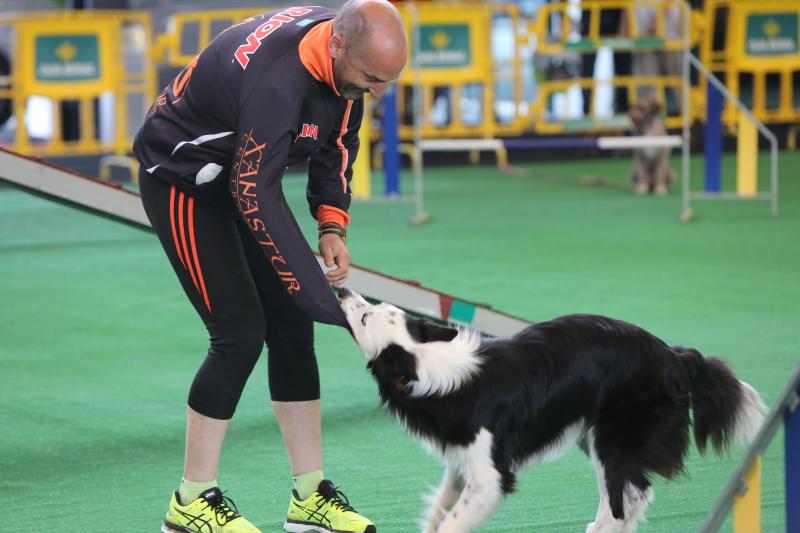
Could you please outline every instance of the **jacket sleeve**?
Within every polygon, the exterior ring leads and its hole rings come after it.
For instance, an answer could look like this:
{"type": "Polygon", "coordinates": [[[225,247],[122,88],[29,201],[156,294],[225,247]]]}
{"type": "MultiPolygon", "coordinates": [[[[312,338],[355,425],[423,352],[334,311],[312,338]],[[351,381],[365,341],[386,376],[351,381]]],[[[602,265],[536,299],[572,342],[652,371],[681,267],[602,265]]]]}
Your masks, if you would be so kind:
{"type": "Polygon", "coordinates": [[[307,196],[311,213],[320,223],[334,221],[346,227],[350,219],[347,212],[350,206],[351,194],[349,183],[352,177],[352,167],[358,152],[359,144],[358,132],[360,127],[363,113],[363,100],[348,100],[341,117],[338,118],[337,126],[321,148],[312,154],[309,161],[309,176],[307,196]]]}
{"type": "Polygon", "coordinates": [[[231,193],[243,218],[291,297],[312,320],[347,327],[346,319],[331,288],[298,225],[283,195],[281,181],[287,164],[293,124],[296,124],[296,107],[291,98],[281,97],[281,93],[258,92],[255,97],[250,97],[242,104],[239,115],[237,147],[235,151],[230,182],[231,193]]]}

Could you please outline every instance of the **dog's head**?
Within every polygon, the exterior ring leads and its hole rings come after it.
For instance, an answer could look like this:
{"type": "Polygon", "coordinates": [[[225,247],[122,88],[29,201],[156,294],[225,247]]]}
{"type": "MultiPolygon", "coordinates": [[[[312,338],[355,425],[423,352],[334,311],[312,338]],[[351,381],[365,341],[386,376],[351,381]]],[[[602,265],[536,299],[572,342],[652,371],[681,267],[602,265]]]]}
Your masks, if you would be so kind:
{"type": "Polygon", "coordinates": [[[387,303],[371,304],[356,292],[343,288],[339,292],[339,301],[353,333],[356,342],[368,360],[373,360],[389,346],[394,345],[412,350],[417,345],[432,342],[447,342],[453,340],[458,334],[458,329],[444,328],[423,320],[413,318],[400,309],[387,303]]]}
{"type": "Polygon", "coordinates": [[[630,108],[629,114],[635,130],[639,133],[644,134],[655,123],[660,122],[660,115],[662,111],[662,105],[653,97],[642,97],[634,104],[630,108]]]}
{"type": "Polygon", "coordinates": [[[368,362],[368,367],[378,380],[392,383],[399,389],[410,388],[413,395],[448,392],[458,387],[463,380],[477,370],[478,364],[475,354],[480,343],[480,336],[474,332],[439,326],[424,320],[413,318],[402,310],[387,303],[370,304],[361,295],[343,287],[339,292],[339,301],[350,326],[355,340],[368,362]]]}

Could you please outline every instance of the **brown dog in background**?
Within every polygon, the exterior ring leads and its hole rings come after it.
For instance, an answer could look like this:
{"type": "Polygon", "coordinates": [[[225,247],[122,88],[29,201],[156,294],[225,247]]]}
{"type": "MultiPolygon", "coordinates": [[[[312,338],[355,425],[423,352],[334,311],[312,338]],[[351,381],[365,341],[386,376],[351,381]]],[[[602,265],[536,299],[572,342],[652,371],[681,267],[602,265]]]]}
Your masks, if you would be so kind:
{"type": "MultiPolygon", "coordinates": [[[[631,175],[635,192],[639,194],[654,193],[658,195],[666,195],[669,186],[674,179],[674,173],[668,162],[671,149],[667,147],[646,147],[635,149],[634,154],[634,162],[631,175]]],[[[666,135],[666,130],[661,121],[662,105],[653,97],[645,97],[639,99],[630,109],[629,113],[635,133],[640,136],[659,136],[666,135]]]]}

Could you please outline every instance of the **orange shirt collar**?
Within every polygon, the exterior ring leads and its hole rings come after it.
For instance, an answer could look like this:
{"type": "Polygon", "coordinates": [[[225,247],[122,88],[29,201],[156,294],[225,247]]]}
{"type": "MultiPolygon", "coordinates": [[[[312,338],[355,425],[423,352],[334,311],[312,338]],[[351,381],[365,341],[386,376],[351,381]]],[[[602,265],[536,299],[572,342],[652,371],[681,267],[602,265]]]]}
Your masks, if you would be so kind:
{"type": "Polygon", "coordinates": [[[335,84],[333,74],[333,63],[330,55],[328,46],[332,35],[333,24],[333,20],[329,20],[316,25],[304,36],[299,45],[299,53],[301,61],[306,68],[316,80],[326,83],[333,89],[336,94],[340,96],[335,84]]]}

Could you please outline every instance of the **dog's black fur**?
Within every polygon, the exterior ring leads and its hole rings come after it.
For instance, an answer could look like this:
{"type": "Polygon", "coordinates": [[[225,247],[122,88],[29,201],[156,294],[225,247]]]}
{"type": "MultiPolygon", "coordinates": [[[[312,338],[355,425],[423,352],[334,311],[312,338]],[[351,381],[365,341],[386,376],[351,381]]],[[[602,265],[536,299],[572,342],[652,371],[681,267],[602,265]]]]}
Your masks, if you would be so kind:
{"type": "MultiPolygon", "coordinates": [[[[486,340],[479,350],[483,364],[477,377],[447,396],[409,397],[405,386],[416,377],[416,357],[394,343],[367,365],[378,382],[381,399],[410,430],[443,447],[470,444],[482,427],[490,430],[496,439],[491,458],[502,477],[502,490],[512,492],[516,479],[511,467],[549,446],[568,426],[584,418],[586,427],[593,429],[597,454],[605,466],[611,508],[615,518],[623,518],[623,487],[627,481],[644,491],[653,472],[670,479],[681,472],[689,441],[690,407],[694,410],[694,435],[701,452],[709,439],[719,452],[727,443],[742,402],[742,391],[739,382],[720,359],[702,357],[696,350],[670,346],[637,326],[621,321],[594,315],[572,315],[533,325],[513,337],[486,340]]],[[[408,318],[408,330],[416,341],[452,340],[458,332],[408,318]]]]}
{"type": "Polygon", "coordinates": [[[668,345],[637,325],[596,315],[569,315],[533,325],[510,337],[480,339],[470,331],[443,327],[413,318],[389,304],[372,305],[345,288],[339,296],[355,339],[368,359],[368,368],[377,381],[381,400],[414,436],[428,443],[443,459],[448,470],[429,514],[425,532],[460,533],[475,528],[493,513],[503,494],[513,491],[517,476],[526,464],[551,458],[576,441],[593,460],[602,497],[597,517],[587,532],[634,531],[652,497],[651,479],[655,473],[670,480],[683,471],[692,426],[697,447],[704,452],[709,441],[718,453],[734,442],[752,438],[763,416],[764,405],[751,386],[739,381],[722,360],[704,357],[694,349],[668,345]]]}

